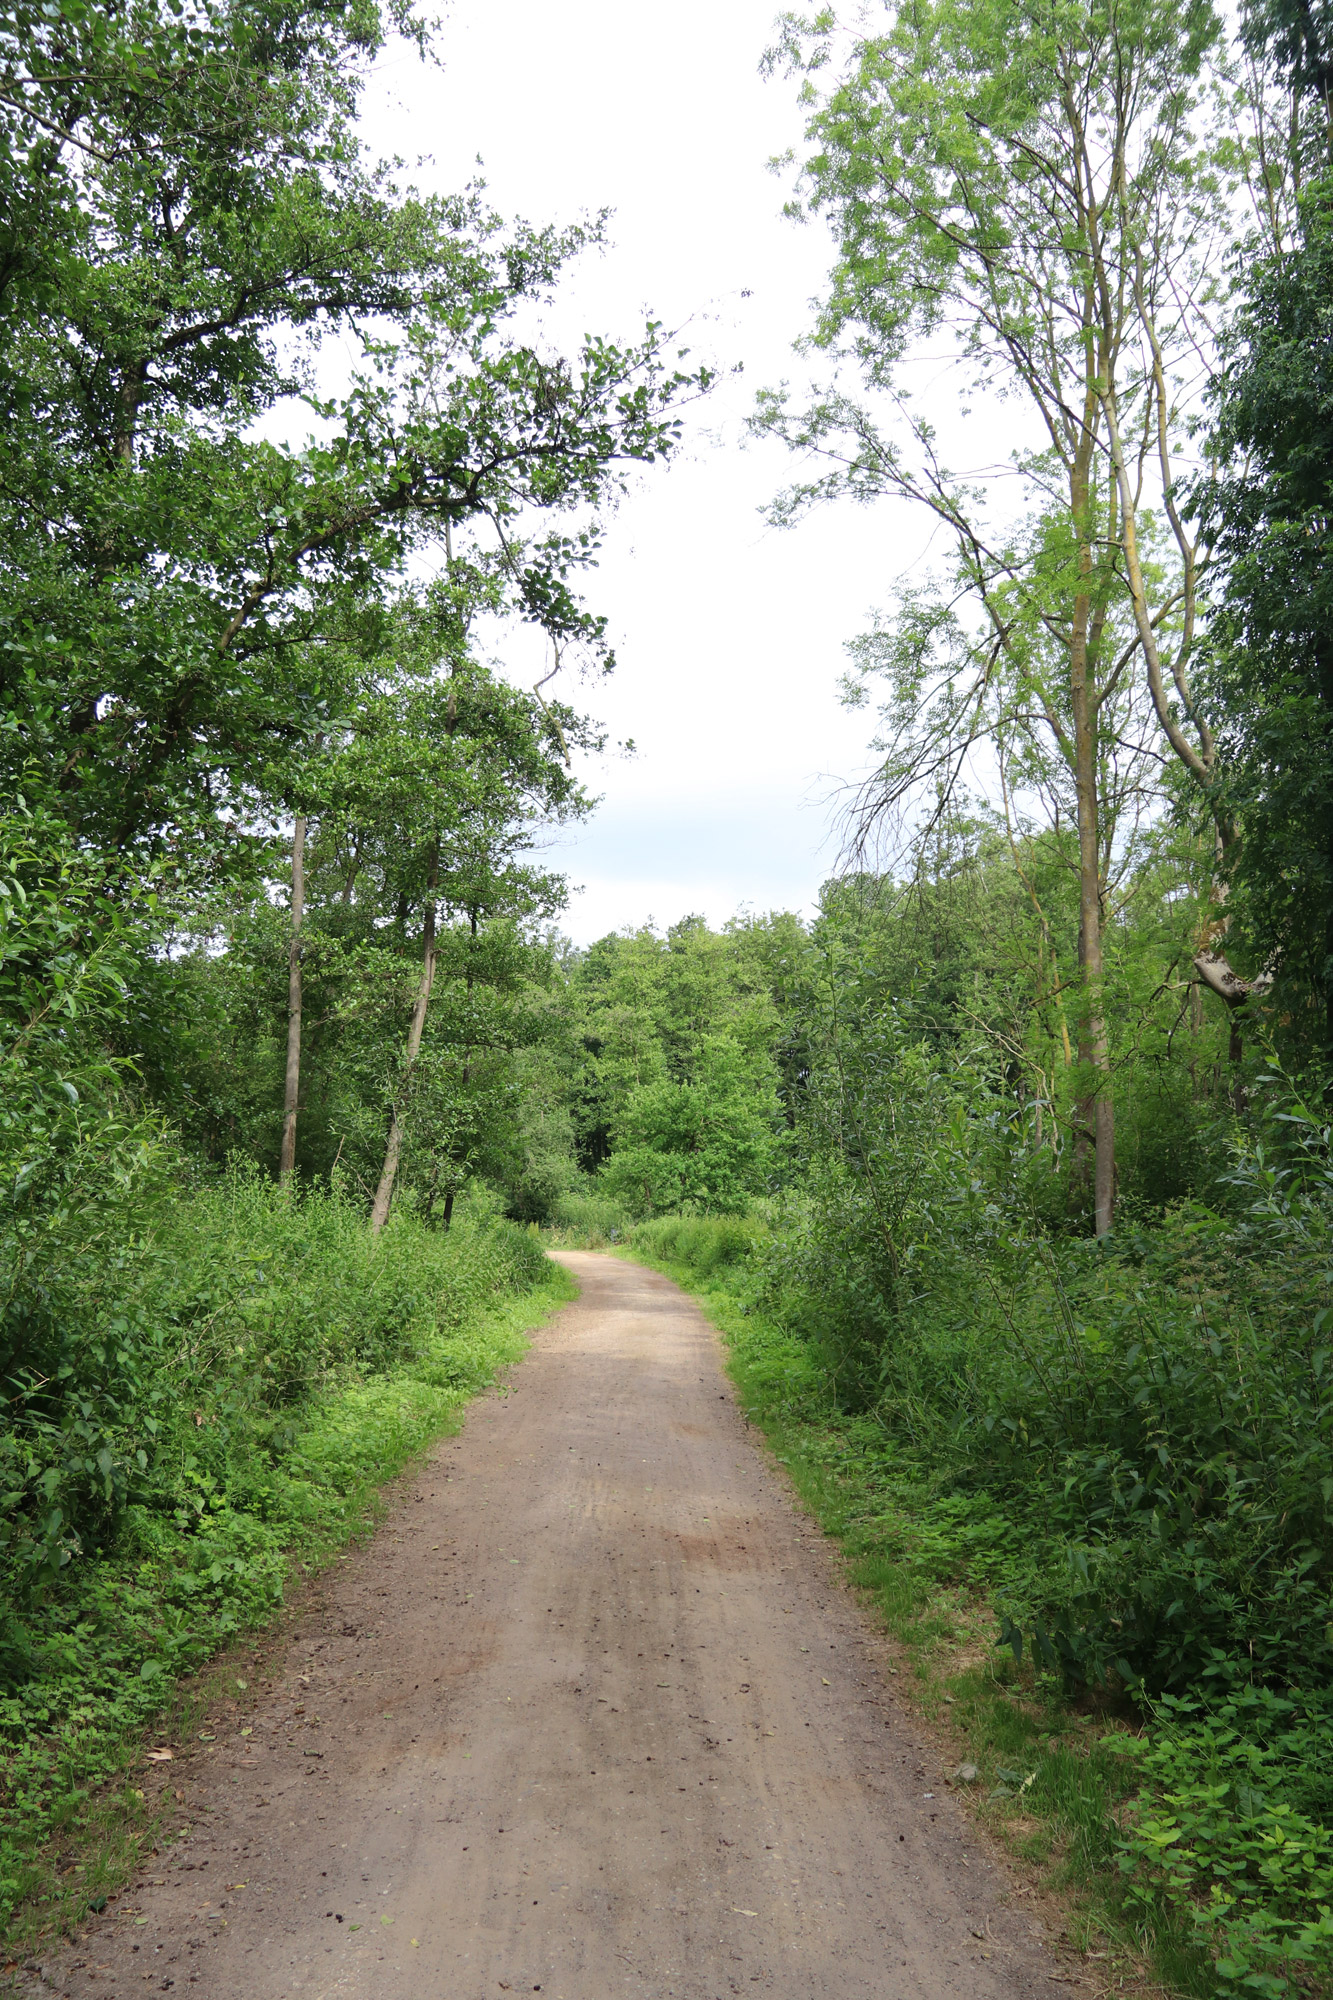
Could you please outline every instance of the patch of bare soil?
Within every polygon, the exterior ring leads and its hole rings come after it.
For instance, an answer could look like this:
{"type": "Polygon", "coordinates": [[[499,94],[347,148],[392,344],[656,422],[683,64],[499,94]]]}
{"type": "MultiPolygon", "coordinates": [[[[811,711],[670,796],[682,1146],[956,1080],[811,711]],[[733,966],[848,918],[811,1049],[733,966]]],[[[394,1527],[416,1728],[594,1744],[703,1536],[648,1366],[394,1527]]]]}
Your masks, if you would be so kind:
{"type": "Polygon", "coordinates": [[[553,2000],[715,2000],[760,1993],[786,2000],[1015,2000],[1071,1983],[950,1795],[928,1738],[899,1709],[880,1665],[884,1649],[735,1407],[712,1329],[668,1279],[607,1256],[564,1253],[584,1292],[537,1335],[531,1355],[403,1489],[403,1506],[371,1545],[338,1567],[274,1658],[275,1678],[257,1705],[219,1722],[211,1740],[173,1746],[171,1781],[195,1830],[41,1969],[30,1990],[102,2000],[159,1991],[205,2000],[471,2000],[539,1992],[553,2000]]]}

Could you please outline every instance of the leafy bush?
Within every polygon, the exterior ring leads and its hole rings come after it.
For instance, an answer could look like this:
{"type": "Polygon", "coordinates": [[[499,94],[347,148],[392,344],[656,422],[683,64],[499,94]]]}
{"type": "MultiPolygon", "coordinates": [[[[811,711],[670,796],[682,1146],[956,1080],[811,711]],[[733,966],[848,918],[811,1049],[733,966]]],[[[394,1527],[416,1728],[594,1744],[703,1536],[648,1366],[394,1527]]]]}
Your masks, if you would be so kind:
{"type": "Polygon", "coordinates": [[[1053,1169],[958,1048],[940,1056],[903,1043],[890,1020],[867,1032],[837,1081],[838,1101],[814,1104],[805,1175],[760,1223],[681,1215],[638,1225],[633,1247],[699,1287],[721,1287],[743,1315],[746,1388],[772,1420],[818,1434],[855,1473],[862,1509],[848,1537],[909,1578],[918,1572],[987,1594],[1012,1652],[1072,1691],[1099,1684],[1151,1717],[1140,1800],[1122,1835],[1127,1894],[1175,1915],[1231,2000],[1289,1994],[1333,1973],[1333,1131],[1278,1078],[1251,1134],[1234,1137],[1211,1207],[1185,1202],[1098,1245],[1052,1229],[1030,1186],[1053,1169]]]}
{"type": "Polygon", "coordinates": [[[756,1245],[764,1240],[767,1232],[763,1222],[746,1216],[705,1217],[691,1216],[667,1216],[637,1225],[632,1233],[631,1244],[653,1258],[682,1267],[691,1277],[705,1283],[722,1270],[734,1271],[747,1263],[756,1245]]]}
{"type": "Polygon", "coordinates": [[[777,1106],[773,1078],[766,1065],[758,1072],[746,1047],[727,1036],[704,1037],[697,1054],[695,1074],[687,1081],[661,1077],[632,1090],[617,1124],[614,1149],[600,1176],[608,1191],[638,1217],[689,1207],[708,1213],[741,1214],[767,1189],[775,1158],[777,1106]]]}
{"type": "MultiPolygon", "coordinates": [[[[746,1268],[742,1287],[760,1312],[807,1342],[838,1410],[867,1412],[936,1494],[985,1495],[1018,1523],[1041,1558],[1000,1606],[1010,1641],[1077,1682],[1116,1681],[1154,1694],[1226,1679],[1228,1659],[1244,1658],[1247,1673],[1281,1686],[1295,1658],[1309,1676],[1331,1675],[1333,1409],[1323,1317],[1333,1305],[1324,1134],[1306,1119],[1303,1145],[1289,1109],[1278,1124],[1282,1165],[1254,1145],[1235,1154],[1226,1215],[1192,1205],[1106,1245],[1048,1233],[1026,1203],[1024,1142],[960,1061],[893,1046],[889,1029],[857,1059],[876,1078],[870,1106],[841,1103],[841,1145],[823,1151],[816,1137],[803,1187],[777,1207],[746,1268]]],[[[662,1256],[687,1264],[686,1224],[657,1223],[662,1256]]]]}
{"type": "Polygon", "coordinates": [[[358,1208],[340,1189],[281,1200],[258,1172],[237,1170],[221,1185],[203,1186],[181,1202],[140,1184],[136,1233],[110,1252],[98,1233],[59,1232],[67,1262],[41,1295],[52,1329],[43,1370],[20,1375],[0,1438],[0,1521],[9,1594],[18,1603],[39,1600],[64,1568],[115,1548],[128,1514],[177,1507],[181,1479],[235,1477],[230,1440],[262,1422],[281,1432],[280,1414],[350,1368],[369,1372],[407,1360],[435,1334],[471,1321],[486,1298],[535,1282],[542,1260],[528,1233],[514,1228],[469,1227],[466,1214],[446,1239],[400,1219],[376,1245],[358,1208]]]}
{"type": "Polygon", "coordinates": [[[632,1227],[629,1215],[621,1203],[606,1193],[573,1191],[558,1196],[552,1204],[552,1224],[559,1241],[600,1250],[624,1238],[632,1227]]]}
{"type": "Polygon", "coordinates": [[[858,1053],[871,1103],[848,1106],[844,1065],[839,1149],[813,1151],[802,1189],[775,1207],[766,1225],[682,1216],[639,1225],[633,1242],[705,1284],[718,1272],[764,1316],[804,1341],[838,1411],[872,1413],[885,1447],[937,1497],[984,1498],[1020,1526],[1030,1557],[997,1602],[1008,1642],[1075,1683],[1112,1683],[1154,1695],[1211,1686],[1226,1693],[1236,1673],[1282,1689],[1298,1663],[1306,1682],[1333,1682],[1333,1347],[1323,1329],[1333,1310],[1333,1180],[1328,1132],[1292,1102],[1232,1158],[1226,1215],[1191,1204],[1106,1245],[1047,1233],[1025,1202],[1023,1144],[961,1061],[894,1044],[891,1025],[858,1053]]]}
{"type": "Polygon", "coordinates": [[[1159,1727],[1145,1745],[1130,1743],[1152,1788],[1141,1795],[1123,1840],[1121,1859],[1131,1903],[1150,1908],[1161,1900],[1185,1905],[1196,1945],[1214,1959],[1221,2000],[1287,1995],[1292,1977],[1333,1975],[1333,1717],[1326,1701],[1280,1698],[1264,1688],[1244,1688],[1215,1705],[1166,1697],[1158,1709],[1159,1727]]]}
{"type": "Polygon", "coordinates": [[[128,1005],[129,981],[153,898],[115,883],[113,863],[100,863],[77,848],[65,826],[22,800],[0,819],[0,1373],[5,1407],[0,1432],[0,1548],[22,1590],[41,1588],[126,1504],[136,1458],[120,1449],[129,1407],[139,1393],[144,1332],[122,1274],[139,1259],[135,1235],[165,1183],[167,1154],[156,1122],[137,1112],[129,1090],[132,1067],[109,1052],[128,1005]]]}
{"type": "Polygon", "coordinates": [[[337,1188],[297,1200],[250,1171],[144,1210],[137,1239],[71,1287],[67,1370],[50,1402],[33,1394],[11,1412],[5,1442],[27,1483],[9,1493],[0,1613],[0,1909],[22,1897],[41,1838],[85,1811],[88,1787],[120,1766],[128,1737],[159,1709],[171,1677],[200,1663],[231,1635],[265,1617],[282,1595],[289,1546],[342,1538],[362,1520],[369,1493],[444,1427],[452,1410],[522,1344],[493,1314],[503,1302],[549,1280],[553,1270],[530,1233],[461,1201],[447,1235],[400,1214],[374,1242],[359,1209],[337,1188]],[[53,1513],[60,1515],[60,1564],[33,1560],[53,1513]]]}

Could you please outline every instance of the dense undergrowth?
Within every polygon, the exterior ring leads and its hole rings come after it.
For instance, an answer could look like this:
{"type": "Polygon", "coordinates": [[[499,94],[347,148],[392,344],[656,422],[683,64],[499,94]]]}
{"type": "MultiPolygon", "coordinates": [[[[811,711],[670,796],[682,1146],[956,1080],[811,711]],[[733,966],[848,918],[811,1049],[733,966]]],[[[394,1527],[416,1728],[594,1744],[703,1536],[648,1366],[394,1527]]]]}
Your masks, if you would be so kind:
{"type": "Polygon", "coordinates": [[[1150,1947],[1174,1985],[1231,1999],[1322,1992],[1333,1978],[1333,1606],[1330,1602],[1330,1207],[1326,1133],[1297,1105],[1234,1153],[1218,1210],[1191,1203],[1102,1244],[1051,1232],[977,1171],[979,1154],[1002,1140],[978,1122],[958,1128],[940,1104],[932,1143],[918,1130],[912,1187],[887,1238],[864,1186],[810,1185],[760,1218],[663,1217],[631,1228],[630,1247],[711,1298],[747,1400],[901,1633],[918,1643],[957,1645],[970,1631],[983,1664],[950,1695],[952,1718],[972,1717],[974,1752],[992,1794],[1045,1821],[1070,1873],[1094,1891],[1109,1929],[1150,1947]]]}
{"type": "Polygon", "coordinates": [[[485,1204],[460,1204],[448,1234],[399,1214],[376,1243],[359,1207],[335,1190],[294,1199],[253,1173],[150,1202],[134,1235],[110,1257],[99,1242],[68,1262],[44,1293],[53,1341],[47,1384],[30,1372],[1,1439],[7,1456],[0,1709],[0,1913],[49,1884],[48,1843],[88,1825],[98,1787],[127,1767],[141,1730],[165,1707],[174,1679],[274,1613],[294,1562],[313,1563],[372,1518],[376,1488],[447,1427],[461,1402],[523,1350],[522,1329],[569,1286],[526,1231],[496,1218],[485,1204]]]}

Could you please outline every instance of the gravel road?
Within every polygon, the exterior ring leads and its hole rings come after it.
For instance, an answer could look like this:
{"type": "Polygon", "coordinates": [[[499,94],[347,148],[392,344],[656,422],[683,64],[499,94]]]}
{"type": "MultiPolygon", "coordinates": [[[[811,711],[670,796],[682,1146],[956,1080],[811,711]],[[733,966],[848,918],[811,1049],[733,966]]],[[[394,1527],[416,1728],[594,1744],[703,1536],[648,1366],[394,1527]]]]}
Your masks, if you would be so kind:
{"type": "Polygon", "coordinates": [[[33,1993],[112,1997],[170,1990],[196,2000],[478,2000],[539,1992],[553,2000],[721,2000],[738,1993],[790,2000],[1016,2000],[1076,1982],[1043,1946],[951,1795],[932,1752],[894,1700],[876,1637],[734,1403],[711,1328],[666,1278],[610,1257],[563,1253],[583,1292],[537,1333],[531,1354],[402,1489],[401,1505],[374,1541],[332,1569],[268,1660],[272,1679],[215,1708],[210,1731],[144,1776],[175,1791],[193,1830],[30,1981],[33,1993]]]}

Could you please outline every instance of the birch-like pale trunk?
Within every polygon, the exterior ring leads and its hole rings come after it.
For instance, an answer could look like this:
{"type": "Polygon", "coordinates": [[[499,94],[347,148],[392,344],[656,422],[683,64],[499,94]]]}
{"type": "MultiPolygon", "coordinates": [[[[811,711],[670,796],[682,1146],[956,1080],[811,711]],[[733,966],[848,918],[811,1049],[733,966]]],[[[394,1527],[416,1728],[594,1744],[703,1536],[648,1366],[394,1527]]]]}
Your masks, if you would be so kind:
{"type": "Polygon", "coordinates": [[[1093,1134],[1093,1201],[1095,1234],[1100,1238],[1109,1232],[1113,1222],[1115,1186],[1114,1108],[1111,1092],[1109,1042],[1105,1018],[1101,893],[1099,809],[1096,761],[1096,710],[1088,675],[1086,644],[1080,644],[1077,628],[1071,666],[1075,744],[1075,783],[1079,843],[1081,999],[1078,1040],[1080,1061],[1093,1071],[1093,1089],[1080,1100],[1078,1117],[1084,1133],[1090,1116],[1093,1134]]]}
{"type": "MultiPolygon", "coordinates": [[[[1099,1238],[1109,1233],[1113,1222],[1115,1190],[1115,1135],[1108,1032],[1106,1028],[1102,905],[1102,807],[1098,783],[1098,730],[1102,693],[1098,670],[1105,629],[1105,610],[1093,604],[1092,476],[1097,398],[1093,341],[1089,338],[1085,352],[1084,411],[1082,433],[1069,469],[1070,512],[1078,542],[1078,575],[1070,626],[1070,714],[1073,727],[1072,758],[1079,852],[1079,951],[1081,982],[1078,1034],[1080,1063],[1092,1072],[1092,1089],[1082,1095],[1076,1108],[1075,1166],[1084,1150],[1089,1122],[1092,1128],[1094,1230],[1099,1238]]],[[[1096,322],[1094,295],[1089,287],[1084,300],[1085,321],[1090,335],[1096,322]]],[[[1100,325],[1099,361],[1109,349],[1106,318],[1100,325]]]]}
{"type": "Polygon", "coordinates": [[[302,979],[301,956],[305,892],[304,857],[307,823],[305,817],[298,815],[294,822],[292,850],[291,930],[289,953],[288,1029],[284,1100],[284,1114],[279,1163],[279,1183],[286,1181],[294,1169],[299,1098],[302,1036],[302,979]]]}
{"type": "MultiPolygon", "coordinates": [[[[436,908],[434,893],[438,880],[439,851],[437,842],[433,857],[429,882],[431,898],[427,903],[424,922],[422,966],[417,995],[408,1034],[404,1065],[399,1086],[400,1093],[406,1087],[420,1050],[436,966],[436,908]]],[[[371,1213],[371,1233],[377,1237],[387,1220],[401,1155],[402,1124],[396,1099],[391,1105],[385,1158],[371,1213]]]]}

